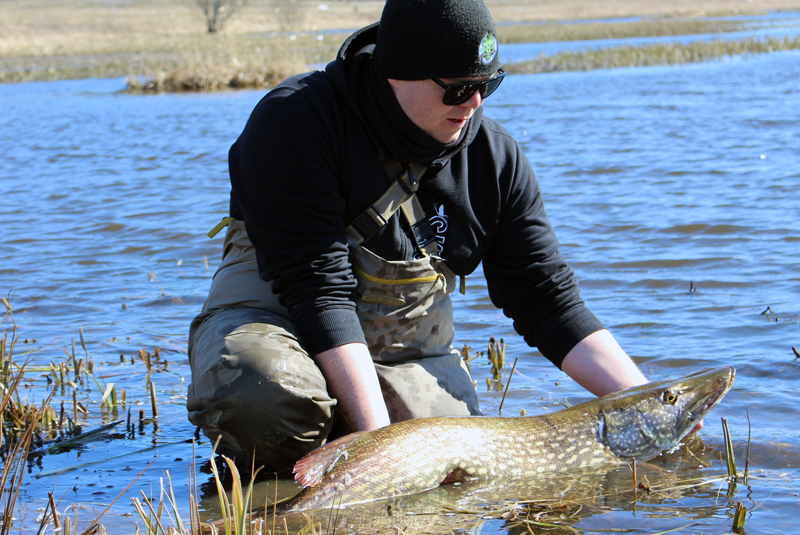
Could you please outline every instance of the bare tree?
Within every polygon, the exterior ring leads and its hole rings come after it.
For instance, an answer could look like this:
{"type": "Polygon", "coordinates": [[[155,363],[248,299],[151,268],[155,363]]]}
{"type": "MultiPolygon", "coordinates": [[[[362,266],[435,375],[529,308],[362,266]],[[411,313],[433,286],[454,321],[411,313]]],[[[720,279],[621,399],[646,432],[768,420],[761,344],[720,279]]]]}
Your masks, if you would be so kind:
{"type": "Polygon", "coordinates": [[[197,5],[202,9],[207,23],[208,32],[213,33],[222,29],[224,25],[238,9],[243,4],[243,0],[196,0],[197,5]]]}

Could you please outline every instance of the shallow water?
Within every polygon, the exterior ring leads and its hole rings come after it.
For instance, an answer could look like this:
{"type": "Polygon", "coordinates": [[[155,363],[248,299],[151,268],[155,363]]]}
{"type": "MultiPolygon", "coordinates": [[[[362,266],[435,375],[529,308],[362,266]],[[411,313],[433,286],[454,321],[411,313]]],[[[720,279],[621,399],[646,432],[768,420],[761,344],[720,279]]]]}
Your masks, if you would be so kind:
{"type": "MultiPolygon", "coordinates": [[[[677,377],[704,367],[736,365],[737,383],[700,432],[712,466],[684,472],[693,477],[719,477],[720,416],[727,418],[740,456],[748,435],[747,410],[753,435],[750,483],[729,491],[718,480],[684,495],[638,504],[597,489],[600,498],[569,523],[577,530],[623,528],[654,532],[677,528],[686,533],[728,531],[732,504],[741,499],[750,511],[746,533],[792,533],[800,508],[800,411],[797,400],[800,366],[790,348],[800,345],[800,207],[797,192],[800,181],[800,53],[775,54],[695,65],[509,77],[486,104],[486,113],[502,122],[523,146],[541,182],[551,220],[582,285],[584,297],[651,379],[677,377]]],[[[66,361],[74,338],[77,358],[92,359],[97,380],[125,389],[135,423],[140,408],[151,417],[147,380],[156,384],[159,422],[119,426],[105,438],[66,452],[49,452],[30,461],[15,515],[16,533],[29,532],[43,510],[48,490],[61,500],[59,511],[74,503],[83,527],[152,462],[148,470],[101,520],[112,533],[133,532],[131,497],[158,492],[158,480],[167,469],[186,513],[194,429],[185,419],[185,392],[190,379],[185,349],[189,321],[200,309],[220,253],[221,236],[210,240],[204,235],[227,212],[226,154],[262,92],[145,96],[122,94],[122,79],[0,85],[0,293],[10,298],[19,336],[15,362],[30,354],[33,367],[66,361]],[[161,351],[151,373],[135,355],[142,349],[161,351]],[[83,328],[88,354],[80,347],[79,328],[83,328]]],[[[480,271],[468,278],[467,296],[456,296],[457,344],[484,351],[490,335],[506,340],[508,365],[520,358],[502,414],[542,414],[590,397],[514,335],[510,321],[490,305],[480,271]]],[[[490,367],[483,356],[472,363],[484,412],[497,415],[503,392],[486,386],[490,367]]],[[[127,416],[126,411],[102,418],[97,385],[78,390],[89,413],[80,417],[87,430],[127,416]]],[[[217,511],[207,467],[197,469],[205,518],[217,511]]],[[[46,396],[44,370],[32,368],[22,392],[38,402],[46,396]]],[[[483,533],[526,532],[495,519],[484,524],[483,533]]],[[[212,446],[201,436],[194,455],[199,465],[210,456],[212,446]]],[[[62,401],[71,415],[72,389],[56,390],[53,407],[62,401]]],[[[11,335],[12,314],[3,313],[0,328],[11,335]]],[[[510,490],[506,498],[525,497],[510,490]]]]}

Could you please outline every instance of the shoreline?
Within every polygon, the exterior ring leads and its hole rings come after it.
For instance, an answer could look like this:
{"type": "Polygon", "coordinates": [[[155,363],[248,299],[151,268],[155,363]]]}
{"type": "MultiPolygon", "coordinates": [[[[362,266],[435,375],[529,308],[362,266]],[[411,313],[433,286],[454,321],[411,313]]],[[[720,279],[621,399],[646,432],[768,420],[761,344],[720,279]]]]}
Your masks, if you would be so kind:
{"type": "MultiPolygon", "coordinates": [[[[305,0],[269,0],[269,4],[252,1],[235,14],[221,31],[208,34],[202,12],[192,3],[175,4],[166,0],[133,0],[117,5],[91,0],[68,1],[64,0],[6,0],[0,4],[0,83],[91,78],[129,77],[131,89],[155,91],[212,91],[223,89],[270,87],[285,77],[308,69],[309,65],[329,62],[351,30],[378,20],[384,2],[353,0],[324,3],[305,0]]],[[[542,0],[534,3],[523,0],[485,0],[497,24],[501,42],[533,42],[622,38],[633,35],[682,35],[736,31],[743,23],[743,17],[776,12],[800,12],[800,0],[654,0],[644,5],[631,0],[621,0],[599,3],[595,0],[542,0]],[[710,22],[708,17],[731,16],[710,22]]]]}

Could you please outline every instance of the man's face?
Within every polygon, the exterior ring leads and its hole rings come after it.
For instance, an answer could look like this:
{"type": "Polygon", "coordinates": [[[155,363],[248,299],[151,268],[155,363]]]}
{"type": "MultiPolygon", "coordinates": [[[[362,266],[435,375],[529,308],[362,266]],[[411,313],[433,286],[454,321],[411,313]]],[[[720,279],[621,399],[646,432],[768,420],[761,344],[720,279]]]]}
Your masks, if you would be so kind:
{"type": "MultiPolygon", "coordinates": [[[[397,99],[407,116],[421,129],[437,140],[443,143],[449,143],[457,140],[470,117],[482,103],[480,92],[476,91],[469,100],[459,105],[451,106],[445,105],[442,100],[445,90],[431,79],[415,81],[388,79],[397,99]]],[[[444,84],[485,80],[489,77],[479,77],[475,78],[441,79],[444,84]]]]}

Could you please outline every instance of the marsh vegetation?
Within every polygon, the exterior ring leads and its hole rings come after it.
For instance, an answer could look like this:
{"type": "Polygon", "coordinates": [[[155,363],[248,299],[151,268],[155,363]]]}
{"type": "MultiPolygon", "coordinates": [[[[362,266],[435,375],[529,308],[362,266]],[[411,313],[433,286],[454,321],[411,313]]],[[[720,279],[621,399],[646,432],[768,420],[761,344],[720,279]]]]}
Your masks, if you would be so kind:
{"type": "MultiPolygon", "coordinates": [[[[285,77],[331,60],[350,31],[380,18],[381,2],[346,1],[323,4],[306,0],[272,0],[268,3],[250,2],[220,12],[232,15],[221,31],[207,31],[208,15],[191,2],[179,3],[139,0],[120,5],[83,2],[74,5],[59,2],[31,3],[12,0],[0,4],[6,31],[0,37],[0,83],[87,78],[128,77],[128,89],[140,91],[207,91],[254,87],[270,87],[285,77]]],[[[648,15],[629,20],[570,23],[562,21],[574,15],[597,16],[597,7],[581,0],[573,0],[557,5],[551,1],[529,6],[523,2],[493,1],[488,4],[498,22],[501,41],[505,43],[583,41],[654,36],[717,35],[755,27],[740,18],[697,18],[702,14],[725,14],[752,4],[704,2],[692,9],[665,11],[658,1],[646,7],[636,7],[626,0],[611,2],[605,9],[606,16],[648,15]],[[551,21],[540,20],[545,6],[551,21]]],[[[577,51],[549,59],[539,59],[521,66],[510,66],[509,72],[535,72],[665,64],[713,59],[732,54],[759,53],[795,46],[790,42],[746,39],[734,44],[645,47],[608,51],[577,51]]],[[[759,7],[782,7],[785,2],[762,2],[759,7]]]]}
{"type": "Polygon", "coordinates": [[[673,65],[718,60],[722,58],[738,55],[747,55],[800,49],[800,37],[778,39],[774,38],[758,39],[697,41],[690,43],[660,43],[634,46],[630,45],[603,49],[574,52],[570,51],[509,65],[506,68],[508,73],[535,73],[565,71],[585,71],[595,69],[673,65]]]}

